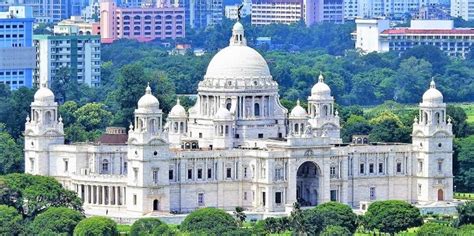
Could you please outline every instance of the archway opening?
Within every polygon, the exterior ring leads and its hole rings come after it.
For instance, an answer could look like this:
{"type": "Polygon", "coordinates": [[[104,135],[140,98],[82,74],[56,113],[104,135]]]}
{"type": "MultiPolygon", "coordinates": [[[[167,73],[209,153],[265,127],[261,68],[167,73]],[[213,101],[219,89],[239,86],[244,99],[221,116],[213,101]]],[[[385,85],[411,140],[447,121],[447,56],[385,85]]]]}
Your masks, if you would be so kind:
{"type": "Polygon", "coordinates": [[[153,202],[153,211],[158,211],[159,209],[159,202],[156,198],[153,202]]]}
{"type": "Polygon", "coordinates": [[[297,199],[298,203],[302,206],[317,206],[319,199],[319,180],[321,172],[319,167],[313,162],[307,161],[302,164],[298,169],[297,174],[297,199]]]}
{"type": "Polygon", "coordinates": [[[444,193],[442,189],[438,189],[438,194],[437,192],[438,197],[438,201],[444,201],[444,193]]]}

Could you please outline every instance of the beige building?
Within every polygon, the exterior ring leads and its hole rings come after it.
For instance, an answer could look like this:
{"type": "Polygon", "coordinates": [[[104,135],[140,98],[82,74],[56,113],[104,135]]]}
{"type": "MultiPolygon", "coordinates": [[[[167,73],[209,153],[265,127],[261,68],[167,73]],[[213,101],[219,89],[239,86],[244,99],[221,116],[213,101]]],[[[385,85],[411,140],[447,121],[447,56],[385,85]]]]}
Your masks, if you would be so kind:
{"type": "Polygon", "coordinates": [[[25,127],[25,171],[29,173],[55,177],[66,187],[76,192],[84,201],[86,214],[102,214],[109,211],[118,213],[120,218],[148,215],[166,216],[170,213],[186,213],[202,207],[216,207],[231,211],[240,206],[257,215],[290,213],[293,203],[298,202],[305,206],[312,206],[331,201],[338,201],[356,208],[376,200],[398,199],[413,203],[435,204],[453,200],[452,166],[452,124],[447,115],[443,96],[433,82],[423,95],[419,108],[419,116],[414,120],[412,143],[342,144],[340,137],[340,119],[329,87],[321,74],[308,97],[308,111],[298,104],[289,112],[279,103],[278,84],[273,80],[265,59],[255,50],[247,46],[243,26],[238,22],[234,25],[229,45],[216,54],[209,64],[206,74],[198,87],[198,100],[188,111],[177,101],[164,123],[160,104],[149,86],[138,102],[133,121],[126,133],[124,129],[111,129],[96,143],[64,144],[64,130],[53,93],[44,86],[37,91],[25,127]]]}

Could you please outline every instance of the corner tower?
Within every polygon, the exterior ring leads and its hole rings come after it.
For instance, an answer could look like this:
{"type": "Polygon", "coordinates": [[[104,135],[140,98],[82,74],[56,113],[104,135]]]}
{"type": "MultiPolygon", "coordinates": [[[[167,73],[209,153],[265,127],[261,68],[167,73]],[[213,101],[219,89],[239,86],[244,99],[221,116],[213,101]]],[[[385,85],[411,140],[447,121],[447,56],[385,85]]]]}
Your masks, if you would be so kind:
{"type": "Polygon", "coordinates": [[[64,144],[64,135],[62,119],[58,114],[58,104],[54,101],[55,99],[53,92],[44,85],[43,83],[34,96],[34,100],[31,104],[31,114],[26,118],[24,137],[25,135],[25,172],[28,173],[38,175],[49,175],[49,165],[50,161],[49,152],[50,145],[60,144],[64,144]]]}
{"type": "Polygon", "coordinates": [[[431,80],[430,87],[423,95],[422,101],[419,105],[419,118],[415,118],[413,126],[412,139],[413,150],[416,157],[413,164],[416,178],[415,191],[417,201],[425,202],[442,201],[451,201],[453,196],[452,151],[453,136],[451,120],[446,116],[446,105],[443,101],[443,95],[436,87],[435,82],[431,80]]]}

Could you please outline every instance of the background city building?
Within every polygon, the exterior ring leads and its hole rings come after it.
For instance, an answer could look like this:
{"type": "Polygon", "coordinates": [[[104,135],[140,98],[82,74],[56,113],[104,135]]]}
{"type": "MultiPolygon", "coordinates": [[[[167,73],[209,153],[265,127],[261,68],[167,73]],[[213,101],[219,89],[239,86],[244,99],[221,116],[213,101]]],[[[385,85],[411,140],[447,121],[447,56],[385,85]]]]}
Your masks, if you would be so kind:
{"type": "Polygon", "coordinates": [[[34,20],[31,7],[23,6],[10,6],[6,12],[0,12],[0,83],[8,85],[12,89],[16,89],[22,86],[32,87],[33,70],[35,66],[35,50],[32,39],[33,33],[33,24],[34,20]]]}
{"type": "Polygon", "coordinates": [[[101,53],[100,36],[96,35],[86,35],[88,34],[79,35],[79,27],[71,25],[54,26],[54,35],[34,35],[34,44],[36,48],[36,69],[34,73],[34,79],[37,84],[49,84],[67,71],[70,78],[76,80],[80,83],[86,84],[90,86],[98,86],[100,82],[100,73],[101,69],[100,65],[101,53]]]}
{"type": "Polygon", "coordinates": [[[411,27],[390,28],[389,20],[375,19],[356,19],[357,28],[353,35],[355,42],[355,48],[367,53],[372,52],[403,51],[416,46],[423,45],[431,45],[439,48],[450,56],[454,56],[465,57],[474,43],[474,29],[470,28],[454,28],[454,22],[451,20],[411,20],[411,27]]]}
{"type": "Polygon", "coordinates": [[[25,0],[2,0],[0,3],[0,7],[6,7],[15,5],[30,6],[32,9],[34,19],[35,17],[35,22],[44,23],[55,23],[68,18],[72,15],[72,11],[73,1],[80,1],[78,0],[25,0]]]}
{"type": "Polygon", "coordinates": [[[451,16],[454,17],[459,17],[467,21],[472,20],[474,20],[474,1],[472,0],[451,0],[451,16]]]}
{"type": "Polygon", "coordinates": [[[238,9],[241,5],[242,7],[242,8],[240,12],[242,18],[247,16],[251,15],[252,5],[252,1],[250,0],[243,0],[241,4],[229,5],[225,6],[225,14],[226,18],[234,20],[238,18],[238,9]]]}
{"type": "Polygon", "coordinates": [[[104,43],[110,43],[120,38],[134,39],[142,42],[157,39],[173,39],[185,37],[185,15],[184,8],[174,5],[159,5],[147,7],[141,7],[125,8],[119,7],[111,0],[103,0],[100,4],[101,11],[100,28],[101,41],[104,43]]]}

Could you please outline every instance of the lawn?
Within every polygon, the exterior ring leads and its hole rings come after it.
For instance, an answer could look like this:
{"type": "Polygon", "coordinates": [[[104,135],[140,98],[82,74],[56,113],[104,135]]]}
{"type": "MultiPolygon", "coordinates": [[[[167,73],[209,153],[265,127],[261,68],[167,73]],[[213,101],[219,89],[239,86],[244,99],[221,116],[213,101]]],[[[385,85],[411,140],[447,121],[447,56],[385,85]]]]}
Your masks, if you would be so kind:
{"type": "Polygon", "coordinates": [[[454,198],[457,199],[472,200],[474,200],[474,193],[454,193],[454,198]]]}
{"type": "Polygon", "coordinates": [[[458,105],[463,108],[465,111],[468,117],[467,120],[468,123],[473,124],[474,124],[474,104],[472,103],[463,103],[458,105]]]}

